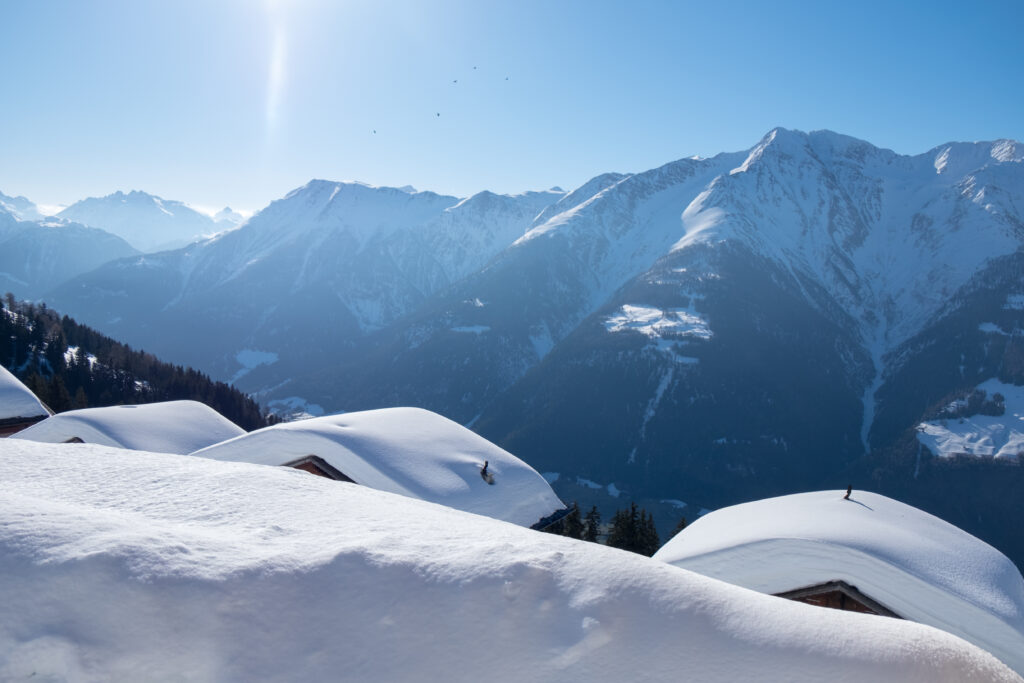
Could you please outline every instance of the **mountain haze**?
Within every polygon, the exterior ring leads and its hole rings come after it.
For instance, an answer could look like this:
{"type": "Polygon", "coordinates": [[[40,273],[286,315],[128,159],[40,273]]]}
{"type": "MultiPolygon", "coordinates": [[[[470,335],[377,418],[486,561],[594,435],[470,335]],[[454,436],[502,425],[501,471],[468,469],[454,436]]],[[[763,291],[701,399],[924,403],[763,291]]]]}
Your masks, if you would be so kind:
{"type": "Polygon", "coordinates": [[[0,292],[10,292],[21,298],[37,298],[58,283],[92,270],[113,259],[129,256],[138,253],[128,243],[116,236],[102,230],[59,219],[24,220],[0,206],[0,292]]]}
{"type": "Polygon", "coordinates": [[[237,224],[235,220],[226,226],[178,201],[168,200],[140,191],[123,192],[119,191],[105,197],[84,199],[71,205],[56,215],[60,218],[103,229],[124,239],[137,249],[144,252],[152,252],[181,247],[237,224]]]}

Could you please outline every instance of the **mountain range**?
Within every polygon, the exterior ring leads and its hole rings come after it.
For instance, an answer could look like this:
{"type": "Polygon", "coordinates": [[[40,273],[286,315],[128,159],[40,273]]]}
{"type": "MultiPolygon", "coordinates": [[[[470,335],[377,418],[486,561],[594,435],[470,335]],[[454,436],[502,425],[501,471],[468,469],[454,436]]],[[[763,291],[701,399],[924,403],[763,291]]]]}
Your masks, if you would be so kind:
{"type": "Polygon", "coordinates": [[[602,174],[569,193],[556,189],[511,196],[483,192],[465,199],[426,192],[315,180],[272,203],[239,228],[177,250],[122,258],[68,280],[44,294],[48,304],[126,342],[231,381],[270,404],[313,412],[419,405],[465,423],[547,473],[564,499],[600,489],[606,498],[622,494],[686,511],[812,488],[871,487],[937,513],[989,540],[1021,562],[1024,545],[1006,521],[1021,513],[1015,492],[1024,481],[1019,460],[943,457],[928,452],[915,437],[917,427],[943,405],[992,378],[1024,385],[1024,349],[1015,330],[1024,329],[1024,307],[1012,305],[1024,294],[1024,147],[1013,141],[943,144],[921,155],[904,156],[840,134],[775,129],[747,151],[678,160],[639,174],[602,174]]]}

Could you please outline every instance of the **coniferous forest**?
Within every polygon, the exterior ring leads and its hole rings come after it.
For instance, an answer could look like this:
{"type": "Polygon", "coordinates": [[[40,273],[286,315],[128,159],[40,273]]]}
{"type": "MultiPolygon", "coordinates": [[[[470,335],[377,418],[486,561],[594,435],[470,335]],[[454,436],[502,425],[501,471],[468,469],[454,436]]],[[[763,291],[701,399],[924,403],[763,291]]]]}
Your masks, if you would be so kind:
{"type": "Polygon", "coordinates": [[[0,362],[55,412],[81,408],[187,399],[205,403],[244,429],[251,430],[268,425],[268,418],[254,400],[227,384],[213,381],[206,375],[193,369],[162,362],[151,354],[117,342],[46,307],[16,300],[9,292],[4,298],[0,312],[0,362]]]}

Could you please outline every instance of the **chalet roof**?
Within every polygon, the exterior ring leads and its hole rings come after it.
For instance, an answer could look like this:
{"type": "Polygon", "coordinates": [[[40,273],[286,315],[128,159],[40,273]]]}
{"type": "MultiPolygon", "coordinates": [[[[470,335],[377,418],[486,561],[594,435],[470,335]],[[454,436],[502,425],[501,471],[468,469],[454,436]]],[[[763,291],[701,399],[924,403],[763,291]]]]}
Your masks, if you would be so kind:
{"type": "Polygon", "coordinates": [[[269,465],[281,465],[305,456],[316,455],[358,484],[432,502],[526,526],[564,507],[543,477],[523,461],[462,426],[438,414],[416,408],[390,408],[322,417],[272,426],[196,451],[193,455],[222,460],[233,460],[269,465]],[[479,474],[486,461],[495,483],[491,485],[479,474]]]}
{"type": "Polygon", "coordinates": [[[84,442],[135,450],[183,454],[246,433],[242,429],[205,404],[186,400],[156,403],[81,409],[56,414],[16,434],[13,438],[45,442],[58,443],[79,439],[84,442]]]}
{"type": "Polygon", "coordinates": [[[48,416],[50,412],[42,402],[26,386],[4,367],[0,365],[0,421],[19,421],[48,416]]]}
{"type": "Polygon", "coordinates": [[[116,449],[90,444],[68,445],[9,440],[0,451],[0,679],[163,681],[182,679],[236,683],[349,679],[369,683],[397,681],[585,681],[597,683],[626,681],[920,683],[1022,683],[1020,678],[988,653],[952,635],[911,622],[815,608],[737,588],[627,552],[526,529],[449,508],[278,467],[116,449]]]}
{"type": "Polygon", "coordinates": [[[824,491],[772,498],[724,508],[705,515],[671,539],[654,557],[671,564],[764,593],[777,594],[831,581],[845,581],[905,618],[941,628],[983,647],[1020,672],[1024,672],[1024,579],[1011,561],[1000,552],[970,534],[923,511],[878,494],[855,491],[849,500],[843,500],[844,491],[824,491]]]}

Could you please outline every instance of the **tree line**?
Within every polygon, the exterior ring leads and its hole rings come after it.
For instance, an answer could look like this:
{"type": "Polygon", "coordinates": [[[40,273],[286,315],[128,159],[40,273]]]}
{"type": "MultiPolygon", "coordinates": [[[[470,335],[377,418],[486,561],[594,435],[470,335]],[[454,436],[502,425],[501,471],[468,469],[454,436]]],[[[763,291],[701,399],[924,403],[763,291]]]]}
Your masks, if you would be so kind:
{"type": "MultiPolygon", "coordinates": [[[[651,557],[662,545],[651,514],[631,501],[629,509],[617,510],[609,524],[603,526],[600,513],[595,504],[585,516],[581,513],[578,503],[574,501],[568,514],[555,524],[545,529],[546,532],[586,541],[600,543],[651,557]]],[[[684,516],[676,526],[673,535],[684,529],[687,523],[684,516]]]]}
{"type": "Polygon", "coordinates": [[[193,400],[205,403],[244,429],[251,430],[268,425],[274,419],[262,411],[254,400],[225,383],[215,381],[197,370],[162,362],[151,354],[131,348],[50,309],[45,305],[18,301],[8,292],[0,306],[0,362],[56,413],[81,408],[178,400],[193,400]]]}

